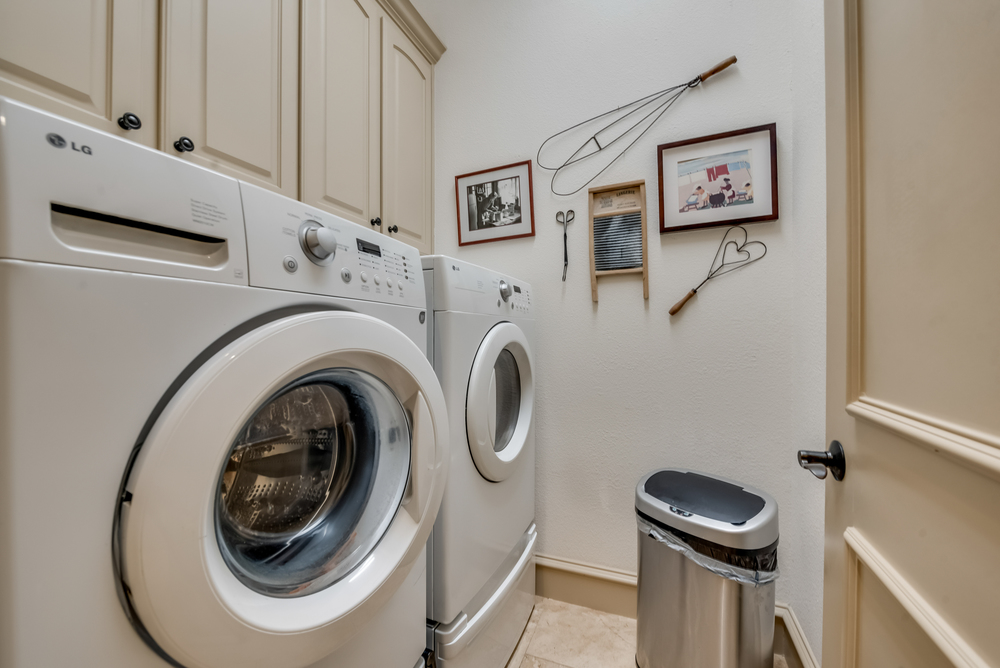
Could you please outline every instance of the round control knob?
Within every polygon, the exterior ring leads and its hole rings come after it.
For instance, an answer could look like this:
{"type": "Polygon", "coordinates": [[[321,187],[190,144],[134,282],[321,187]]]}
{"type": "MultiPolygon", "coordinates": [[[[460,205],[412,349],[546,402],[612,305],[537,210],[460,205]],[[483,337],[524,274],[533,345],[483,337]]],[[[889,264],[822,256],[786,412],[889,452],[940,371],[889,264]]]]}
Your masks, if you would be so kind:
{"type": "Polygon", "coordinates": [[[174,142],[174,148],[179,152],[190,152],[194,150],[195,146],[192,140],[185,136],[181,136],[178,140],[174,142]]]}
{"type": "Polygon", "coordinates": [[[380,276],[376,274],[374,277],[374,283],[377,285],[379,285],[381,281],[381,280],[380,276]]]}
{"type": "Polygon", "coordinates": [[[330,229],[324,227],[316,221],[309,220],[302,223],[298,235],[301,247],[306,256],[315,264],[322,266],[329,265],[335,258],[337,247],[336,234],[330,229]]]}
{"type": "Polygon", "coordinates": [[[117,121],[120,127],[125,130],[136,130],[141,128],[141,121],[137,115],[131,112],[126,112],[117,121]]]}
{"type": "Polygon", "coordinates": [[[362,282],[366,282],[368,281],[368,277],[367,272],[363,271],[360,274],[360,278],[362,282]]]}
{"type": "Polygon", "coordinates": [[[386,286],[391,289],[393,287],[392,280],[387,278],[386,281],[386,286]]]}
{"type": "Polygon", "coordinates": [[[500,295],[503,301],[506,302],[509,300],[512,294],[512,290],[508,283],[505,280],[501,279],[499,283],[499,289],[500,295]]]}

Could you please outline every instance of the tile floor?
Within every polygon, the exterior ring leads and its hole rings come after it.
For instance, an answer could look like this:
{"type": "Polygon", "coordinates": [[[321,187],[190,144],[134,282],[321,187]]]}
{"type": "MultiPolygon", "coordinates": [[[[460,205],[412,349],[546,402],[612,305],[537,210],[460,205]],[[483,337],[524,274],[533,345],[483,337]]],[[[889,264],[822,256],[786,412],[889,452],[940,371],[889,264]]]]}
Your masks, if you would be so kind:
{"type": "MultiPolygon", "coordinates": [[[[635,668],[636,620],[554,600],[536,596],[535,607],[519,642],[506,668],[635,668]]],[[[788,668],[783,657],[775,655],[775,668],[788,668]]]]}
{"type": "Polygon", "coordinates": [[[537,596],[535,607],[507,668],[635,668],[636,620],[537,596]]]}

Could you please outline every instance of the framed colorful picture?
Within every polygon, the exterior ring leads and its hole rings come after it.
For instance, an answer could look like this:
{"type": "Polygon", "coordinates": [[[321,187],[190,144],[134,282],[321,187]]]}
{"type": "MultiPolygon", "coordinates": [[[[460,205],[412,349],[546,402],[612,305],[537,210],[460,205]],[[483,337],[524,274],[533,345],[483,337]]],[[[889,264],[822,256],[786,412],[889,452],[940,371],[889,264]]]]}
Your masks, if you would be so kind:
{"type": "Polygon", "coordinates": [[[778,218],[778,187],[776,145],[776,124],[770,124],[703,137],[658,145],[660,233],[774,220],[778,218]]]}
{"type": "Polygon", "coordinates": [[[456,177],[456,191],[458,218],[459,246],[500,240],[534,236],[533,201],[531,160],[463,175],[456,177]]]}

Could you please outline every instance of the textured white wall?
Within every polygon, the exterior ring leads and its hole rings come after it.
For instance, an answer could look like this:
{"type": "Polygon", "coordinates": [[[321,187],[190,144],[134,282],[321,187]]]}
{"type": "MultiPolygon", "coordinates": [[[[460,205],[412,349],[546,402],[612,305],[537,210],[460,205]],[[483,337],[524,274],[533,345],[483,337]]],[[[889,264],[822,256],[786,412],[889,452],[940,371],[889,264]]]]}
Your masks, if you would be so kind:
{"type": "Polygon", "coordinates": [[[540,328],[536,348],[537,517],[541,553],[635,571],[634,485],[642,474],[660,466],[683,466],[714,472],[766,489],[779,500],[781,527],[779,600],[792,604],[818,657],[821,639],[824,486],[795,464],[798,448],[823,449],[825,369],[825,139],[822,1],[791,0],[763,2],[654,0],[548,0],[412,0],[448,48],[435,70],[436,251],[513,274],[532,283],[540,328]],[[599,305],[591,302],[588,265],[586,193],[564,198],[549,193],[550,174],[534,167],[536,237],[458,248],[454,176],[535,157],[539,144],[550,134],[620,104],[691,78],[732,53],[740,57],[737,66],[689,93],[593,185],[645,179],[648,188],[650,299],[644,302],[639,278],[617,277],[599,281],[599,305]],[[658,235],[656,144],[772,122],[777,122],[781,219],[749,226],[750,237],[768,244],[768,256],[758,263],[710,283],[673,319],[667,309],[705,276],[724,229],[658,235]],[[573,208],[578,214],[569,231],[570,266],[567,282],[561,283],[562,229],[555,223],[555,211],[573,208]]]}

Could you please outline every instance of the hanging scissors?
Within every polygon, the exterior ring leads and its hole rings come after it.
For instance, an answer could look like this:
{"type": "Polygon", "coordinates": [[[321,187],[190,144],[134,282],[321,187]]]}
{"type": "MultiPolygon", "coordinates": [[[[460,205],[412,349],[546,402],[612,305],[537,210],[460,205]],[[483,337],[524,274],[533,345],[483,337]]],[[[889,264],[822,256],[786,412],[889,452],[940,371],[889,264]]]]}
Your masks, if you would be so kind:
{"type": "Polygon", "coordinates": [[[557,223],[562,224],[564,228],[564,263],[562,279],[565,283],[567,273],[568,261],[567,224],[571,222],[575,219],[575,213],[572,209],[566,212],[559,211],[556,215],[557,223]]]}

